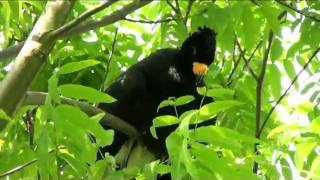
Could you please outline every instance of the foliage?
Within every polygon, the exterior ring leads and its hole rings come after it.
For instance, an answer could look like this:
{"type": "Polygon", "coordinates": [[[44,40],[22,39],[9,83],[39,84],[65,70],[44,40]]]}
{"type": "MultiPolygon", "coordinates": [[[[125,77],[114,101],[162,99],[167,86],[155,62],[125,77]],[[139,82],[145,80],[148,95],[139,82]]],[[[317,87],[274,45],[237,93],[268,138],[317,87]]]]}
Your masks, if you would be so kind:
{"type": "MultiPolygon", "coordinates": [[[[7,172],[19,166],[23,167],[7,175],[13,179],[27,178],[56,179],[130,179],[154,179],[157,175],[171,172],[173,179],[320,179],[320,111],[319,106],[320,98],[319,81],[320,65],[318,52],[320,43],[320,2],[316,1],[234,1],[216,1],[155,1],[126,16],[123,20],[82,34],[58,41],[50,53],[46,63],[33,81],[29,90],[48,92],[45,104],[38,106],[23,106],[17,110],[13,117],[8,117],[4,111],[0,110],[0,121],[9,122],[0,134],[0,179],[7,172]],[[157,49],[171,47],[179,47],[189,33],[204,25],[216,29],[218,47],[215,60],[205,78],[208,87],[198,90],[199,94],[215,98],[215,103],[203,104],[197,109],[185,112],[180,116],[163,116],[155,118],[150,130],[157,139],[156,128],[175,124],[179,127],[170,134],[166,141],[170,164],[157,160],[138,166],[116,169],[116,159],[108,154],[104,160],[96,161],[98,147],[112,144],[114,130],[105,130],[98,124],[103,115],[89,116],[74,105],[62,104],[60,95],[93,104],[116,101],[112,97],[102,92],[120,73],[157,49]],[[218,125],[190,128],[188,124],[196,124],[216,116],[218,125]],[[266,53],[268,43],[269,31],[273,32],[270,54],[266,53]],[[257,86],[262,82],[261,103],[258,103],[257,86]],[[256,163],[259,169],[257,173],[252,173],[252,166],[256,163]],[[259,73],[266,70],[265,78],[259,81],[259,73]],[[267,59],[266,69],[262,69],[265,55],[267,59]]],[[[38,17],[45,8],[45,1],[0,1],[0,51],[26,39],[38,17]]],[[[68,19],[74,19],[87,10],[98,5],[98,1],[78,1],[68,19]]],[[[158,108],[169,106],[176,107],[194,101],[192,95],[182,97],[171,97],[160,104],[158,108]]],[[[90,20],[95,20],[111,13],[127,5],[126,1],[120,1],[92,16],[90,20]]],[[[0,80],[4,79],[13,63],[13,58],[0,59],[0,80]]]]}

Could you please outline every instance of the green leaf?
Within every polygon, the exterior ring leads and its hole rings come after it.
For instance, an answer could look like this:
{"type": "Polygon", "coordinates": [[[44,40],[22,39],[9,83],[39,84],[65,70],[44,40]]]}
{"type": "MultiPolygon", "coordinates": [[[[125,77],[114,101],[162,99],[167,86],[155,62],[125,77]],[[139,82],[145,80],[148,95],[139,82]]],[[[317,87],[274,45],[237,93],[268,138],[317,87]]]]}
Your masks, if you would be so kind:
{"type": "Polygon", "coordinates": [[[249,143],[253,144],[258,142],[260,140],[253,138],[253,137],[241,134],[236,131],[227,128],[216,126],[203,126],[193,130],[190,130],[190,137],[195,140],[199,142],[203,142],[211,144],[216,146],[220,146],[226,148],[236,151],[241,150],[239,149],[243,147],[243,142],[249,143]]]}
{"type": "Polygon", "coordinates": [[[58,90],[60,94],[66,97],[73,98],[81,100],[86,100],[91,103],[103,102],[107,103],[111,103],[116,101],[114,98],[107,94],[99,91],[93,88],[85,86],[73,84],[66,84],[58,87],[58,90]]]}
{"type": "Polygon", "coordinates": [[[166,99],[168,100],[163,100],[159,105],[157,109],[157,113],[161,108],[169,106],[173,106],[174,105],[174,101],[170,99],[166,99]]]}
{"type": "Polygon", "coordinates": [[[184,105],[189,103],[195,99],[192,95],[185,95],[187,96],[182,96],[176,99],[175,98],[174,104],[175,106],[179,106],[184,105]]]}
{"type": "Polygon", "coordinates": [[[263,13],[267,20],[267,22],[272,29],[276,34],[279,34],[280,32],[280,22],[278,18],[278,16],[280,13],[279,9],[276,9],[276,7],[273,7],[272,4],[273,3],[267,2],[262,1],[263,4],[260,9],[261,9],[262,13],[263,13]]]}
{"type": "Polygon", "coordinates": [[[318,116],[318,117],[312,120],[311,125],[311,131],[315,133],[320,135],[320,116],[318,116]]]}
{"type": "MultiPolygon", "coordinates": [[[[285,70],[287,74],[290,78],[292,81],[296,75],[295,69],[292,61],[288,60],[284,60],[286,61],[283,61],[283,63],[285,70]]],[[[295,85],[296,89],[298,86],[298,82],[296,82],[295,85]]]]}
{"type": "Polygon", "coordinates": [[[231,89],[225,88],[216,88],[212,89],[209,89],[207,93],[206,92],[206,96],[212,97],[215,98],[224,98],[226,96],[232,97],[234,95],[235,91],[231,89]]]}
{"type": "Polygon", "coordinates": [[[255,44],[259,37],[259,33],[256,33],[261,31],[261,29],[260,29],[262,24],[259,18],[257,18],[253,12],[251,6],[252,8],[251,4],[248,3],[244,8],[242,15],[243,24],[242,29],[243,27],[244,39],[245,49],[251,49],[255,44]]]}
{"type": "Polygon", "coordinates": [[[0,111],[0,120],[5,120],[10,121],[11,119],[5,112],[5,110],[4,112],[1,108],[0,111]]]}
{"type": "Polygon", "coordinates": [[[3,30],[4,38],[5,38],[3,43],[5,48],[6,45],[7,47],[9,36],[10,38],[10,25],[11,11],[10,7],[9,2],[5,1],[2,1],[2,6],[3,4],[2,11],[1,9],[4,19],[3,28],[2,32],[3,30]]]}
{"type": "MultiPolygon", "coordinates": [[[[260,179],[252,172],[252,170],[250,166],[248,167],[244,165],[246,164],[240,163],[242,164],[236,163],[232,158],[231,160],[226,158],[222,156],[222,157],[218,156],[218,155],[212,147],[209,147],[199,143],[192,143],[191,148],[192,155],[195,157],[195,163],[197,163],[197,169],[199,169],[203,168],[208,173],[209,173],[208,177],[200,179],[220,179],[222,180],[233,179],[237,180],[244,179],[256,180],[260,179]],[[219,166],[216,165],[219,164],[219,166]]],[[[204,171],[203,170],[201,174],[203,174],[204,171]]]]}
{"type": "Polygon", "coordinates": [[[309,172],[308,175],[307,179],[318,179],[320,176],[319,177],[320,171],[320,156],[317,156],[313,161],[309,172]]]}
{"type": "Polygon", "coordinates": [[[235,106],[239,106],[245,104],[243,103],[238,101],[232,100],[225,100],[223,101],[217,101],[204,105],[200,110],[200,115],[207,116],[213,116],[220,112],[224,111],[235,106]]]}
{"type": "Polygon", "coordinates": [[[114,134],[113,130],[105,130],[99,123],[97,118],[101,118],[104,117],[100,114],[99,114],[90,118],[83,112],[79,109],[75,107],[68,105],[58,105],[60,106],[56,107],[55,111],[59,119],[58,124],[61,128],[66,129],[63,126],[67,125],[68,122],[75,127],[77,127],[81,132],[78,133],[88,133],[92,134],[95,138],[98,145],[104,147],[102,146],[110,145],[112,142],[114,134]]]}
{"type": "Polygon", "coordinates": [[[277,66],[274,64],[270,64],[268,68],[269,71],[268,76],[271,89],[272,92],[274,97],[277,98],[281,96],[281,73],[277,66]]]}
{"type": "Polygon", "coordinates": [[[163,115],[165,116],[160,116],[155,118],[154,120],[153,118],[153,124],[150,128],[151,135],[156,139],[158,139],[158,136],[157,136],[155,128],[159,127],[163,127],[171,125],[178,124],[180,122],[178,118],[175,116],[167,115],[163,115]]]}
{"type": "Polygon", "coordinates": [[[58,90],[58,78],[56,73],[54,73],[50,78],[48,81],[48,93],[50,97],[50,99],[54,100],[56,103],[60,103],[60,98],[57,88],[58,90]]]}
{"type": "Polygon", "coordinates": [[[310,98],[311,103],[312,102],[315,102],[317,99],[317,102],[319,98],[318,97],[320,93],[320,91],[318,90],[314,92],[313,92],[310,98]]]}
{"type": "Polygon", "coordinates": [[[296,167],[300,173],[302,169],[303,171],[303,167],[304,163],[307,159],[312,150],[316,147],[317,143],[318,142],[305,142],[297,144],[296,143],[295,159],[294,158],[296,167]]]}
{"type": "Polygon", "coordinates": [[[270,54],[271,61],[274,62],[281,57],[283,50],[284,52],[282,45],[281,46],[282,42],[277,38],[273,40],[270,54]]]}
{"type": "Polygon", "coordinates": [[[288,49],[287,54],[287,58],[291,58],[298,52],[302,49],[303,43],[302,45],[301,41],[299,41],[295,43],[288,49]]]}
{"type": "Polygon", "coordinates": [[[13,19],[17,22],[19,22],[19,13],[20,15],[19,2],[17,1],[12,1],[10,2],[9,0],[9,4],[11,11],[11,12],[15,12],[12,14],[12,19],[13,19]]]}
{"type": "Polygon", "coordinates": [[[306,114],[312,111],[314,106],[314,104],[309,101],[305,101],[303,102],[298,104],[296,108],[297,112],[302,114],[306,114]]]}
{"type": "Polygon", "coordinates": [[[159,105],[157,109],[157,112],[160,111],[158,110],[164,107],[171,106],[179,106],[187,104],[195,99],[194,97],[190,95],[185,95],[187,96],[182,96],[178,98],[173,97],[169,97],[167,100],[163,100],[159,105]]]}
{"type": "Polygon", "coordinates": [[[60,158],[67,162],[70,166],[76,173],[79,177],[84,176],[86,171],[85,167],[77,158],[73,157],[69,154],[65,153],[59,153],[59,158],[60,158]]]}
{"type": "Polygon", "coordinates": [[[43,179],[48,180],[49,178],[50,161],[48,161],[49,157],[50,157],[49,150],[49,135],[47,131],[45,129],[46,126],[42,126],[43,130],[41,132],[40,139],[37,140],[37,149],[36,153],[37,157],[37,164],[39,168],[39,172],[42,180],[43,179]]]}
{"type": "Polygon", "coordinates": [[[314,87],[317,83],[313,82],[308,83],[303,89],[302,88],[301,94],[306,94],[310,89],[314,87]]]}
{"type": "Polygon", "coordinates": [[[271,130],[267,136],[267,138],[274,138],[276,134],[278,134],[282,133],[286,131],[303,131],[307,130],[307,128],[302,126],[298,124],[283,124],[285,125],[281,125],[271,130]]]}
{"type": "MultiPolygon", "coordinates": [[[[166,144],[168,152],[172,167],[171,174],[172,179],[181,179],[190,173],[195,174],[193,170],[192,172],[192,167],[190,168],[192,165],[191,158],[189,153],[187,149],[187,143],[186,138],[183,137],[180,133],[176,132],[170,134],[166,140],[166,144]]],[[[196,169],[195,166],[194,169],[196,169]]]]}
{"type": "Polygon", "coordinates": [[[67,74],[82,70],[83,69],[100,64],[100,62],[95,60],[83,60],[85,61],[74,62],[68,63],[62,66],[59,70],[59,74],[67,74]]]}

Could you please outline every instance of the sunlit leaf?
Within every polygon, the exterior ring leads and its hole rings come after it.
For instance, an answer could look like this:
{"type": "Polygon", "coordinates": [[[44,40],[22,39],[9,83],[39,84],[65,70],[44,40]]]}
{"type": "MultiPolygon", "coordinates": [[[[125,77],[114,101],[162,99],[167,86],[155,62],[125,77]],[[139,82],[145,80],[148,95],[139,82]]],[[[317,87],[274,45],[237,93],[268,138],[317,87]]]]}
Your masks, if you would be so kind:
{"type": "Polygon", "coordinates": [[[283,49],[281,44],[283,43],[278,39],[274,39],[272,43],[271,51],[270,53],[270,57],[272,61],[273,62],[274,62],[281,57],[282,54],[284,50],[283,49]]]}
{"type": "Polygon", "coordinates": [[[178,118],[176,116],[164,115],[166,116],[161,116],[157,117],[154,119],[153,120],[153,124],[150,129],[151,133],[154,138],[158,139],[158,137],[156,133],[156,129],[154,128],[161,127],[177,124],[180,122],[178,118]]]}
{"type": "Polygon", "coordinates": [[[59,74],[66,74],[71,73],[82,70],[83,69],[100,64],[100,62],[95,60],[83,60],[85,61],[74,62],[68,63],[62,66],[59,70],[59,74]]]}
{"type": "Polygon", "coordinates": [[[223,101],[215,101],[215,102],[204,105],[200,110],[200,115],[209,116],[215,115],[220,112],[224,111],[235,106],[239,106],[245,104],[243,103],[238,101],[232,100],[227,100],[223,101]]]}
{"type": "Polygon", "coordinates": [[[273,95],[273,96],[277,98],[281,96],[281,73],[277,66],[274,64],[272,64],[268,66],[269,74],[268,72],[268,77],[270,80],[270,84],[273,95]]]}
{"type": "Polygon", "coordinates": [[[60,94],[66,97],[73,98],[81,100],[86,100],[89,102],[100,102],[111,103],[116,101],[114,98],[109,95],[99,91],[93,88],[80,85],[72,84],[66,84],[58,87],[58,90],[60,94]]]}
{"type": "Polygon", "coordinates": [[[175,100],[174,104],[175,106],[179,106],[184,105],[189,103],[195,99],[194,97],[190,95],[185,95],[187,96],[182,96],[176,99],[175,100]]]}
{"type": "Polygon", "coordinates": [[[191,137],[195,140],[201,142],[209,143],[215,145],[215,146],[219,146],[233,150],[238,150],[243,147],[242,146],[241,142],[253,143],[258,142],[258,140],[252,137],[244,135],[241,134],[236,131],[227,128],[216,126],[207,126],[203,127],[199,127],[195,130],[191,130],[191,137]],[[211,137],[216,137],[214,138],[211,137]]]}
{"type": "Polygon", "coordinates": [[[296,144],[296,150],[294,160],[295,158],[295,164],[299,172],[300,171],[303,169],[304,163],[307,159],[312,150],[316,147],[317,143],[318,142],[306,142],[302,143],[296,144]]]}

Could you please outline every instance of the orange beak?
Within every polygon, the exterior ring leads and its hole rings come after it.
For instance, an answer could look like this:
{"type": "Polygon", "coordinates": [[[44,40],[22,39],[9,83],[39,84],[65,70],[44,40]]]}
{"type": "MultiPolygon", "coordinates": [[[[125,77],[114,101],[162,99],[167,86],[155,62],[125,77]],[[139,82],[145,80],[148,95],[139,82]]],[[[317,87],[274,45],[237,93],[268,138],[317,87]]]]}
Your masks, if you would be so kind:
{"type": "Polygon", "coordinates": [[[194,62],[193,65],[193,72],[196,76],[197,75],[201,76],[206,74],[208,70],[208,66],[205,64],[197,62],[194,62]]]}

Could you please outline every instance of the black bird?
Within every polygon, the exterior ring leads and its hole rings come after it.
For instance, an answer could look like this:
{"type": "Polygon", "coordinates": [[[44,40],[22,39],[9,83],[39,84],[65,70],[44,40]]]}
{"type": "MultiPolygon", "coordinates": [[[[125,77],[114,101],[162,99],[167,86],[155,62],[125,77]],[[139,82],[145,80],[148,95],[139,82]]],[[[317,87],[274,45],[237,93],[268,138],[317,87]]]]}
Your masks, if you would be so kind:
{"type": "MultiPolygon", "coordinates": [[[[170,114],[175,115],[174,107],[163,108],[157,113],[157,108],[160,102],[171,97],[178,97],[186,95],[193,95],[196,99],[192,102],[178,108],[178,112],[182,113],[187,110],[195,109],[199,108],[202,97],[197,93],[196,88],[204,84],[202,77],[207,70],[209,65],[213,62],[216,48],[216,33],[210,28],[204,27],[200,28],[184,41],[181,48],[173,48],[161,49],[153,53],[149,56],[131,67],[117,78],[105,92],[117,99],[116,102],[109,104],[100,104],[100,108],[111,114],[118,116],[132,125],[141,133],[144,144],[157,155],[162,155],[166,153],[165,144],[165,139],[176,126],[169,127],[157,128],[157,133],[159,140],[154,139],[151,135],[149,130],[153,119],[159,115],[170,114]]],[[[102,149],[102,152],[107,151],[114,155],[119,149],[124,141],[128,138],[123,134],[116,132],[113,146],[102,149]]],[[[207,102],[211,100],[206,99],[207,102]]]]}

